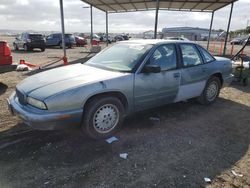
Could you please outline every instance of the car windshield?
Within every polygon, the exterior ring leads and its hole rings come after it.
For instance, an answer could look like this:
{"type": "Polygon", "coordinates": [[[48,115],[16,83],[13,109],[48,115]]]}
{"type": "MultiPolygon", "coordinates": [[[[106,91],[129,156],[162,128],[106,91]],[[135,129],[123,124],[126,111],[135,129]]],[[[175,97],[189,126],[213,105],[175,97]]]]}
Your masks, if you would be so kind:
{"type": "Polygon", "coordinates": [[[119,43],[107,49],[90,59],[86,64],[92,66],[94,66],[100,68],[111,70],[123,72],[131,72],[135,66],[140,60],[143,56],[152,46],[152,45],[139,44],[135,43],[119,43]]]}
{"type": "Polygon", "coordinates": [[[40,34],[29,34],[30,39],[38,40],[39,39],[43,39],[43,36],[40,34]]]}

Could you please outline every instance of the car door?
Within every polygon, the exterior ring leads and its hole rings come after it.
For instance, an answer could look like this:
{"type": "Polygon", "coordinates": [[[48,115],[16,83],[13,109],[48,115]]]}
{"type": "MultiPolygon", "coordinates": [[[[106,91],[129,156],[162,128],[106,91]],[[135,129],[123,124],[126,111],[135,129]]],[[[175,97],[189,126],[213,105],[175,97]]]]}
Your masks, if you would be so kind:
{"type": "Polygon", "coordinates": [[[56,45],[54,46],[59,45],[60,45],[61,40],[62,36],[61,34],[56,34],[55,36],[54,34],[53,41],[53,45],[56,45]]]}
{"type": "Polygon", "coordinates": [[[53,35],[52,34],[46,37],[46,45],[48,46],[52,46],[53,44],[52,43],[53,39],[53,35]]]}
{"type": "Polygon", "coordinates": [[[23,48],[22,41],[24,33],[22,33],[17,39],[17,44],[18,48],[23,48]]]}
{"type": "Polygon", "coordinates": [[[181,53],[182,64],[181,75],[181,79],[179,91],[175,101],[176,102],[188,99],[199,96],[202,92],[205,86],[207,80],[207,76],[206,69],[203,65],[203,60],[195,44],[187,43],[183,43],[178,45],[181,53]]]}
{"type": "Polygon", "coordinates": [[[137,111],[158,106],[169,103],[173,102],[177,94],[180,81],[180,71],[177,66],[177,55],[176,48],[175,44],[165,44],[156,48],[150,57],[145,65],[157,65],[161,67],[161,71],[157,73],[144,73],[143,70],[139,73],[135,73],[134,86],[134,98],[135,110],[137,111]]]}

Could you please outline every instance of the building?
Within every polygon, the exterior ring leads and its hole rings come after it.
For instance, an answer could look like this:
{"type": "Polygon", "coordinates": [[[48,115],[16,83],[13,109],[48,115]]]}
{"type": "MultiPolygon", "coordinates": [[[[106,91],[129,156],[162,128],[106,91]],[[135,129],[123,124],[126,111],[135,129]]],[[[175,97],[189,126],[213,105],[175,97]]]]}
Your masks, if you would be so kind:
{"type": "MultiPolygon", "coordinates": [[[[184,37],[190,40],[194,41],[207,40],[209,35],[209,29],[194,27],[175,27],[171,28],[162,28],[163,38],[168,37],[184,37]]],[[[211,35],[212,40],[213,38],[218,38],[221,32],[219,31],[212,30],[211,35]]]]}

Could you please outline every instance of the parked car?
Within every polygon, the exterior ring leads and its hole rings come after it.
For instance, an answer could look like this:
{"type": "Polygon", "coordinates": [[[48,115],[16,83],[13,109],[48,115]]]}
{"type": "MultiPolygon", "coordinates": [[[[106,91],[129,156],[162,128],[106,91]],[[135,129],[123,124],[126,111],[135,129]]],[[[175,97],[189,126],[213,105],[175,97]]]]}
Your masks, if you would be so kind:
{"type": "Polygon", "coordinates": [[[13,64],[11,52],[11,50],[7,42],[5,41],[0,41],[0,74],[3,73],[4,73],[16,70],[17,66],[17,64],[13,64]]]}
{"type": "Polygon", "coordinates": [[[24,32],[18,37],[17,37],[13,43],[13,45],[15,50],[24,49],[26,51],[31,51],[35,48],[38,48],[42,50],[40,51],[45,51],[46,44],[45,46],[45,40],[42,34],[32,33],[24,32]]]}
{"type": "Polygon", "coordinates": [[[197,44],[191,42],[155,40],[135,40],[130,42],[128,41],[120,42],[104,50],[85,63],[62,67],[37,74],[26,79],[16,86],[16,91],[9,97],[9,105],[12,112],[22,118],[24,122],[36,129],[41,129],[50,130],[66,126],[81,125],[82,130],[86,132],[91,138],[105,138],[111,136],[121,126],[125,116],[133,113],[151,108],[192,98],[196,98],[202,104],[210,104],[214,102],[218,96],[222,87],[230,84],[234,77],[232,74],[232,64],[230,59],[219,57],[214,57],[206,50],[197,44]]]}
{"type": "Polygon", "coordinates": [[[125,39],[121,36],[123,35],[117,35],[114,37],[115,41],[123,41],[125,39]]]}
{"type": "Polygon", "coordinates": [[[87,40],[85,38],[77,36],[75,36],[76,46],[83,46],[87,44],[87,40]]]}
{"type": "MultiPolygon", "coordinates": [[[[110,36],[108,36],[108,43],[110,43],[115,42],[115,41],[114,37],[110,36]]],[[[105,36],[103,36],[103,42],[106,42],[107,41],[107,37],[105,36]]]]}
{"type": "Polygon", "coordinates": [[[102,41],[100,40],[100,36],[96,35],[98,34],[93,34],[92,40],[94,40],[98,42],[102,41]]]}
{"type": "Polygon", "coordinates": [[[249,38],[246,38],[243,43],[244,44],[249,45],[250,45],[250,40],[247,39],[249,38]],[[246,43],[247,43],[248,44],[246,44],[246,43]]]}
{"type": "Polygon", "coordinates": [[[231,41],[230,42],[231,45],[242,45],[244,42],[245,38],[236,38],[231,41]]]}
{"type": "MultiPolygon", "coordinates": [[[[62,33],[53,33],[46,37],[46,46],[50,47],[53,46],[60,46],[58,47],[62,48],[62,33]]],[[[66,47],[71,48],[71,47],[76,45],[76,43],[75,38],[73,34],[65,34],[65,43],[66,47]]]]}
{"type": "Polygon", "coordinates": [[[122,36],[124,40],[129,40],[129,39],[128,35],[124,34],[120,35],[122,36]]]}

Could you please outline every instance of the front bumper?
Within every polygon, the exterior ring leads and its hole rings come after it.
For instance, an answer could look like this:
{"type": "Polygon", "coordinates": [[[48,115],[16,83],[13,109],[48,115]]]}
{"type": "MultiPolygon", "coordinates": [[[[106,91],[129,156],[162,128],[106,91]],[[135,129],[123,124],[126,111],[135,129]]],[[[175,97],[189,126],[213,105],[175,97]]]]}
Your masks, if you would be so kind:
{"type": "Polygon", "coordinates": [[[4,73],[16,70],[17,66],[17,64],[12,64],[8,65],[0,65],[0,74],[3,73],[4,73]]]}
{"type": "Polygon", "coordinates": [[[233,74],[231,74],[229,75],[223,79],[223,86],[221,87],[227,87],[233,82],[234,78],[235,78],[233,74]]]}
{"type": "Polygon", "coordinates": [[[15,93],[13,93],[9,99],[7,99],[8,106],[10,111],[12,115],[16,115],[24,121],[24,123],[35,129],[42,130],[48,130],[63,129],[72,127],[74,125],[80,125],[83,111],[82,109],[76,110],[65,111],[55,112],[51,112],[47,110],[43,110],[37,109],[29,105],[24,105],[20,104],[17,97],[15,93]]]}

